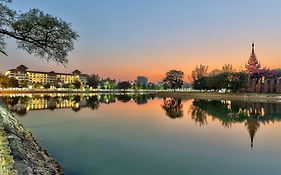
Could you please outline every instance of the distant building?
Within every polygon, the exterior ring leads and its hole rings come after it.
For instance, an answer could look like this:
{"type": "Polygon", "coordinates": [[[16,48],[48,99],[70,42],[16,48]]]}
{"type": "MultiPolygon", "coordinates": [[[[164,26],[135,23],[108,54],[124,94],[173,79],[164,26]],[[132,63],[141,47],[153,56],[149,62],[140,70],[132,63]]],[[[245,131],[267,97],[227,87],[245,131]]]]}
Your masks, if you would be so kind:
{"type": "Polygon", "coordinates": [[[29,83],[33,83],[50,84],[55,82],[59,82],[63,84],[72,83],[76,81],[80,81],[83,85],[86,85],[87,78],[88,76],[87,74],[83,74],[78,70],[73,71],[71,75],[71,73],[57,73],[53,71],[49,72],[35,71],[28,70],[27,66],[21,65],[14,69],[11,69],[5,72],[6,73],[4,74],[10,78],[14,78],[20,81],[29,83]]]}
{"type": "Polygon", "coordinates": [[[136,82],[138,84],[142,86],[147,86],[148,84],[148,78],[143,76],[138,76],[136,82]]]}

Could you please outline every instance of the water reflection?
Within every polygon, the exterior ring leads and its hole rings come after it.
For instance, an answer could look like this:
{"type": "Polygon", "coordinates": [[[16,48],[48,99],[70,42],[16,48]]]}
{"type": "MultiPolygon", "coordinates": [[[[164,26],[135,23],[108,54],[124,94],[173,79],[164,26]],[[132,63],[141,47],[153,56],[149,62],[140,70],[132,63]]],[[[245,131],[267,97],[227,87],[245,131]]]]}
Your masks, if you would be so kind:
{"type": "Polygon", "coordinates": [[[168,116],[173,119],[178,118],[179,118],[183,117],[184,113],[183,110],[183,106],[182,101],[181,99],[171,98],[164,98],[163,102],[162,107],[165,111],[167,116],[168,116]]]}
{"type": "Polygon", "coordinates": [[[105,104],[109,104],[114,103],[118,101],[125,103],[130,102],[134,102],[139,105],[148,103],[149,100],[154,99],[155,95],[149,94],[89,94],[85,95],[86,94],[82,95],[42,95],[20,96],[3,96],[2,99],[3,101],[10,110],[20,116],[24,116],[28,111],[33,110],[39,110],[48,109],[52,110],[64,108],[70,108],[74,111],[77,112],[81,110],[81,108],[89,107],[94,110],[99,109],[101,103],[105,104]]]}
{"type": "Polygon", "coordinates": [[[249,133],[251,142],[251,148],[253,145],[254,137],[261,124],[265,125],[281,120],[281,104],[277,103],[246,102],[224,101],[212,101],[198,100],[194,100],[192,105],[189,110],[193,120],[201,126],[207,124],[207,117],[210,116],[214,120],[220,121],[223,126],[227,127],[231,127],[232,124],[239,123],[243,123],[247,129],[249,133]]]}
{"type": "MultiPolygon", "coordinates": [[[[220,122],[222,126],[229,128],[234,124],[241,123],[245,126],[249,134],[251,147],[253,147],[254,138],[258,129],[262,126],[281,120],[281,103],[244,102],[220,100],[206,101],[208,100],[192,100],[192,103],[184,109],[185,100],[174,98],[164,98],[161,103],[161,107],[165,114],[167,116],[172,119],[179,119],[183,118],[186,110],[193,121],[199,126],[203,126],[208,124],[208,121],[212,121],[216,120],[220,122]],[[208,120],[209,117],[213,120],[208,120]]],[[[78,113],[83,108],[89,108],[93,110],[98,110],[102,104],[110,104],[118,102],[125,103],[135,103],[139,105],[147,104],[147,103],[155,98],[155,95],[145,94],[88,94],[86,95],[41,95],[19,96],[12,97],[10,96],[3,96],[2,99],[9,109],[20,116],[24,116],[29,110],[41,110],[45,109],[54,110],[64,108],[69,108],[78,113]]],[[[156,105],[159,109],[159,104],[156,105]]],[[[151,104],[152,108],[153,104],[151,104]]]]}

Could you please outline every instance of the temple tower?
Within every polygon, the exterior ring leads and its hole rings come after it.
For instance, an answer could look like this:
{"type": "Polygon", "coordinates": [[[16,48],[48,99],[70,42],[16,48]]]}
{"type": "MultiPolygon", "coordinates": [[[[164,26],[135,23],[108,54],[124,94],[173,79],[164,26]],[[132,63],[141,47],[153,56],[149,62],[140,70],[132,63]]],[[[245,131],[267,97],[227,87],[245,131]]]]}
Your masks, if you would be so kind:
{"type": "Polygon", "coordinates": [[[246,68],[246,72],[250,74],[252,74],[258,71],[261,67],[260,63],[257,58],[255,52],[255,45],[256,44],[252,43],[252,51],[249,59],[245,67],[246,68]]]}

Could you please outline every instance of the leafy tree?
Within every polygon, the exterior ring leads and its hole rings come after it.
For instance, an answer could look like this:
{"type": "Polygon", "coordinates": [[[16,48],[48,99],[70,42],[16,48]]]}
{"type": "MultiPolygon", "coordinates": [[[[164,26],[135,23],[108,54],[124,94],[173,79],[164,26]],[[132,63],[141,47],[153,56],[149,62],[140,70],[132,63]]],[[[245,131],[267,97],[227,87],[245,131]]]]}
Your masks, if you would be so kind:
{"type": "Polygon", "coordinates": [[[230,64],[225,64],[222,68],[222,72],[227,72],[232,73],[236,71],[234,67],[230,64]]]}
{"type": "Polygon", "coordinates": [[[100,77],[96,74],[94,74],[90,75],[87,79],[87,85],[88,85],[93,88],[97,88],[98,86],[100,81],[100,77]]]}
{"type": "Polygon", "coordinates": [[[193,88],[199,90],[206,90],[208,86],[207,87],[207,82],[208,78],[206,77],[202,77],[197,79],[193,82],[193,88]]]}
{"type": "Polygon", "coordinates": [[[226,89],[230,90],[234,92],[241,90],[246,87],[246,84],[248,80],[248,75],[242,72],[231,72],[233,73],[225,72],[221,72],[221,73],[204,77],[198,79],[193,82],[193,87],[194,89],[205,90],[215,90],[226,89]]]}
{"type": "Polygon", "coordinates": [[[166,77],[163,80],[164,85],[165,85],[173,89],[180,88],[182,87],[184,80],[183,82],[184,74],[182,71],[178,70],[171,70],[166,73],[166,77]]]}
{"type": "Polygon", "coordinates": [[[208,66],[205,66],[200,64],[198,67],[197,64],[194,70],[193,70],[191,74],[193,81],[197,80],[204,77],[208,75],[208,66]]]}
{"type": "Polygon", "coordinates": [[[102,79],[99,83],[102,89],[112,89],[116,88],[116,80],[115,79],[105,78],[107,79],[102,79]]]}
{"type": "Polygon", "coordinates": [[[26,81],[19,81],[19,86],[20,88],[24,88],[28,87],[28,82],[26,81]]]}
{"type": "Polygon", "coordinates": [[[117,88],[120,89],[127,89],[131,88],[131,83],[127,81],[121,81],[123,82],[118,82],[117,84],[117,88]]]}
{"type": "Polygon", "coordinates": [[[234,92],[236,92],[246,87],[248,79],[248,75],[246,73],[242,72],[236,72],[238,73],[234,73],[230,74],[229,79],[229,89],[234,92]]]}
{"type": "Polygon", "coordinates": [[[152,90],[158,89],[157,88],[157,86],[153,83],[148,83],[147,88],[147,89],[152,90]]]}
{"type": "Polygon", "coordinates": [[[48,83],[46,84],[44,84],[44,88],[47,89],[48,89],[52,86],[48,83]]]}
{"type": "Polygon", "coordinates": [[[70,51],[74,50],[74,41],[79,37],[78,34],[71,29],[71,24],[66,22],[61,19],[52,16],[43,12],[38,9],[32,9],[25,13],[17,12],[9,7],[8,4],[13,2],[11,0],[0,0],[0,54],[7,55],[5,48],[6,43],[5,42],[5,38],[11,38],[17,41],[18,48],[25,50],[27,53],[44,58],[48,61],[50,60],[66,65],[68,61],[67,57],[70,51]]]}
{"type": "Polygon", "coordinates": [[[62,85],[62,88],[71,88],[71,85],[73,84],[67,83],[66,83],[62,85]]]}
{"type": "Polygon", "coordinates": [[[19,82],[18,80],[14,78],[10,78],[6,76],[0,75],[0,86],[4,88],[11,88],[9,87],[14,88],[19,87],[19,82]]]}
{"type": "Polygon", "coordinates": [[[273,71],[275,79],[276,78],[280,78],[281,76],[281,68],[279,68],[271,70],[273,71]]]}
{"type": "Polygon", "coordinates": [[[223,72],[221,73],[216,75],[210,76],[207,77],[207,89],[215,89],[213,90],[227,89],[229,84],[229,78],[228,80],[229,73],[227,72],[223,72]]]}
{"type": "Polygon", "coordinates": [[[222,71],[218,69],[215,69],[211,71],[208,75],[209,76],[213,76],[221,73],[222,71]]]}
{"type": "Polygon", "coordinates": [[[80,89],[81,87],[81,82],[77,80],[73,83],[71,84],[75,87],[73,88],[80,89]]]}

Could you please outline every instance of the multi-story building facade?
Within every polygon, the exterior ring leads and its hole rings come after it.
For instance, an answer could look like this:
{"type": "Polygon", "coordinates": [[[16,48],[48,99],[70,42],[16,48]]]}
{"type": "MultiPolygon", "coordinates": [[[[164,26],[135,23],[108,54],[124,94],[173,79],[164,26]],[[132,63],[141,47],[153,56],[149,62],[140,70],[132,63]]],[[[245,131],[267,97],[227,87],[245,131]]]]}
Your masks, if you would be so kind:
{"type": "Polygon", "coordinates": [[[87,79],[88,75],[87,74],[83,74],[78,70],[76,70],[71,73],[57,73],[53,71],[49,72],[34,71],[28,70],[27,66],[21,65],[15,69],[11,69],[5,72],[5,75],[9,77],[10,78],[14,78],[20,81],[21,82],[34,83],[47,84],[51,84],[55,82],[62,83],[62,84],[73,83],[77,81],[81,82],[81,84],[85,86],[87,83],[87,79]]]}

